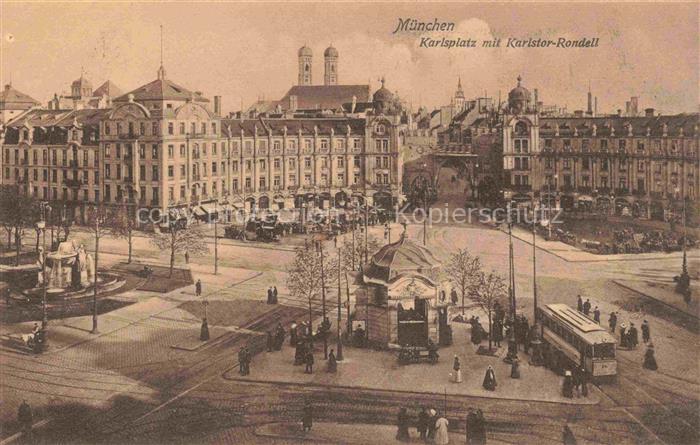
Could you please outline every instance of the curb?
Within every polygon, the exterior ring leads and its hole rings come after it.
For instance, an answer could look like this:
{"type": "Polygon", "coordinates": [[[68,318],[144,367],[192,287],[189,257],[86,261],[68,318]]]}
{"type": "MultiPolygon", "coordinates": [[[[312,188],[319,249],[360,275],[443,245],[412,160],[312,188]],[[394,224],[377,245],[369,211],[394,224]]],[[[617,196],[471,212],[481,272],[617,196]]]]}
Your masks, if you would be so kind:
{"type": "Polygon", "coordinates": [[[696,321],[700,321],[700,317],[698,316],[678,308],[671,304],[650,295],[640,291],[621,283],[616,280],[610,280],[615,284],[629,291],[647,298],[655,301],[671,309],[691,318],[695,319],[696,321]]]}
{"type": "MultiPolygon", "coordinates": [[[[364,391],[372,391],[390,394],[391,393],[407,394],[419,396],[437,396],[444,397],[444,394],[433,392],[377,388],[362,386],[335,385],[319,383],[303,382],[305,383],[282,381],[269,381],[231,377],[224,373],[220,376],[225,380],[245,383],[262,384],[284,386],[288,387],[297,386],[305,388],[332,389],[337,389],[353,391],[361,390],[364,391]]],[[[555,405],[580,406],[595,406],[600,404],[602,400],[592,403],[577,403],[541,400],[537,400],[509,397],[490,397],[477,395],[463,394],[448,394],[449,396],[459,398],[473,398],[494,401],[512,401],[528,403],[543,403],[555,405]]],[[[598,391],[603,392],[596,386],[598,391]]]]}

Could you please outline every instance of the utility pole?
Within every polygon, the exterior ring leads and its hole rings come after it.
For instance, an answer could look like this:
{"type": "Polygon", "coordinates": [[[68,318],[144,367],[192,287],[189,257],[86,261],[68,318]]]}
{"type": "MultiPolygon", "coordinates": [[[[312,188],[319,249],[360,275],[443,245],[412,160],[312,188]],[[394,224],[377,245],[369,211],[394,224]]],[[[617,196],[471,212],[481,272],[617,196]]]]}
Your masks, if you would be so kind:
{"type": "Polygon", "coordinates": [[[356,270],[355,266],[356,264],[355,258],[356,254],[355,239],[356,223],[355,216],[356,218],[356,213],[354,210],[353,212],[352,235],[352,270],[356,270]]]}
{"type": "Polygon", "coordinates": [[[218,210],[218,202],[215,201],[215,213],[216,215],[214,221],[214,225],[215,233],[214,231],[215,246],[214,253],[215,257],[214,268],[214,275],[218,274],[218,217],[219,219],[218,210]]]}
{"type": "Polygon", "coordinates": [[[513,254],[512,231],[512,222],[510,212],[510,204],[508,207],[508,220],[509,252],[509,297],[511,309],[511,322],[510,333],[508,341],[508,351],[506,356],[503,362],[510,363],[517,359],[517,345],[515,336],[516,316],[515,293],[514,261],[513,254]]]}
{"type": "Polygon", "coordinates": [[[342,249],[338,249],[338,257],[337,278],[338,282],[337,291],[338,292],[337,299],[337,351],[336,360],[341,361],[343,360],[343,354],[341,334],[341,305],[342,307],[341,298],[342,293],[341,290],[341,273],[342,253],[342,249]]]}
{"type": "Polygon", "coordinates": [[[364,257],[365,264],[368,263],[368,206],[365,200],[365,217],[364,221],[365,229],[365,234],[364,247],[365,259],[364,257]]]}
{"type": "Polygon", "coordinates": [[[429,217],[430,211],[428,207],[427,201],[428,201],[427,195],[427,191],[428,190],[424,191],[424,213],[423,218],[424,216],[423,233],[423,242],[424,246],[427,246],[427,221],[429,217]]]}
{"type": "Polygon", "coordinates": [[[99,203],[95,208],[95,254],[94,267],[93,300],[92,328],[91,333],[94,334],[98,334],[97,315],[97,303],[98,281],[98,272],[97,274],[98,266],[99,244],[100,235],[99,235],[100,225],[99,227],[100,214],[99,203]]]}
{"type": "MultiPolygon", "coordinates": [[[[322,324],[326,319],[326,293],[324,263],[322,241],[317,241],[317,245],[320,256],[322,292],[322,324]]],[[[324,358],[327,359],[328,357],[328,343],[327,339],[328,333],[324,331],[324,358]]]]}
{"type": "Polygon", "coordinates": [[[533,307],[534,305],[533,314],[533,323],[536,323],[537,319],[537,309],[538,305],[537,296],[536,268],[536,215],[534,199],[534,192],[533,190],[532,205],[533,216],[532,227],[532,243],[533,249],[532,253],[533,257],[533,307]]]}
{"type": "Polygon", "coordinates": [[[348,273],[349,272],[345,271],[346,294],[346,299],[347,321],[347,326],[346,331],[349,339],[352,332],[352,326],[350,316],[350,305],[349,284],[348,273]]]}

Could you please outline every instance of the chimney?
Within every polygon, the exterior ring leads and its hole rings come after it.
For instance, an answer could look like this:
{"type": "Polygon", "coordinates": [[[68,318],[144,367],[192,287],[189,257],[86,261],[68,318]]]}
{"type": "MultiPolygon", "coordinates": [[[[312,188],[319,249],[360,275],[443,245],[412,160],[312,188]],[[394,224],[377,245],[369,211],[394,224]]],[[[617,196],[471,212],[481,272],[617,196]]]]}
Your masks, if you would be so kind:
{"type": "Polygon", "coordinates": [[[575,110],[574,113],[574,117],[581,118],[582,118],[584,113],[583,110],[575,110]]]}
{"type": "Polygon", "coordinates": [[[221,96],[214,96],[214,111],[215,115],[220,116],[221,116],[221,96]]]}
{"type": "Polygon", "coordinates": [[[645,117],[653,117],[655,109],[653,108],[646,108],[645,111],[645,117]]]}
{"type": "Polygon", "coordinates": [[[587,95],[587,113],[588,115],[592,115],[593,114],[592,103],[592,94],[589,89],[589,91],[587,95]]]}
{"type": "Polygon", "coordinates": [[[625,110],[625,114],[626,116],[630,116],[631,112],[631,103],[630,101],[626,101],[625,106],[626,106],[625,110]]]}
{"type": "Polygon", "coordinates": [[[534,98],[535,110],[538,111],[538,94],[538,90],[536,87],[534,90],[534,98]]]}
{"type": "Polygon", "coordinates": [[[637,116],[638,112],[638,98],[637,96],[633,96],[630,101],[631,105],[631,109],[630,111],[632,116],[637,116]]]}
{"type": "Polygon", "coordinates": [[[594,108],[593,115],[596,116],[597,116],[597,95],[594,99],[594,108]]]}
{"type": "Polygon", "coordinates": [[[621,109],[617,109],[617,116],[620,117],[622,116],[622,111],[621,109]]]}

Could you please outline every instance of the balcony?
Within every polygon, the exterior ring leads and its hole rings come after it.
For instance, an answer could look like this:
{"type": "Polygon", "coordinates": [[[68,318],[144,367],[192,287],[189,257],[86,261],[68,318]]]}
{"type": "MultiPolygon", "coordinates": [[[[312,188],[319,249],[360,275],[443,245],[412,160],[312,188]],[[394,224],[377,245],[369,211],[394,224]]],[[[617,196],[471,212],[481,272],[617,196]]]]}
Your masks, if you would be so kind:
{"type": "Polygon", "coordinates": [[[70,161],[69,162],[69,167],[77,168],[78,166],[78,161],[76,160],[72,160],[70,161]]]}
{"type": "Polygon", "coordinates": [[[137,139],[137,135],[134,133],[120,133],[118,136],[119,139],[126,140],[133,139],[137,139]]]}
{"type": "Polygon", "coordinates": [[[528,192],[532,190],[532,186],[528,184],[529,185],[525,185],[521,184],[519,185],[511,185],[510,188],[511,190],[521,192],[528,192]]]}
{"type": "Polygon", "coordinates": [[[131,161],[132,159],[132,154],[126,154],[123,156],[123,160],[126,161],[131,161]]]}
{"type": "Polygon", "coordinates": [[[80,187],[83,185],[83,181],[80,179],[67,179],[63,182],[69,187],[80,187]]]}
{"type": "Polygon", "coordinates": [[[625,188],[616,188],[614,192],[615,195],[618,196],[625,196],[630,194],[629,189],[625,188]]]}

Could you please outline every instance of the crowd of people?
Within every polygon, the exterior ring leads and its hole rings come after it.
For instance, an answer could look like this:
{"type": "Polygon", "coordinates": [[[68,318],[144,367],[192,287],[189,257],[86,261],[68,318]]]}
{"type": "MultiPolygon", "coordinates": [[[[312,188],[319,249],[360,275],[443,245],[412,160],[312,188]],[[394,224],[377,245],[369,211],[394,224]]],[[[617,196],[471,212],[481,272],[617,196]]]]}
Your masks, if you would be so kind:
{"type": "MultiPolygon", "coordinates": [[[[449,443],[449,431],[448,433],[449,421],[445,415],[434,408],[426,406],[422,406],[415,419],[409,414],[407,408],[403,407],[399,410],[397,423],[398,427],[396,438],[399,441],[408,442],[412,441],[410,430],[411,426],[415,428],[416,434],[420,439],[426,443],[431,443],[441,445],[445,445],[449,443]]],[[[472,445],[486,444],[486,423],[483,412],[479,409],[474,409],[470,407],[466,419],[466,443],[472,445]]]]}

